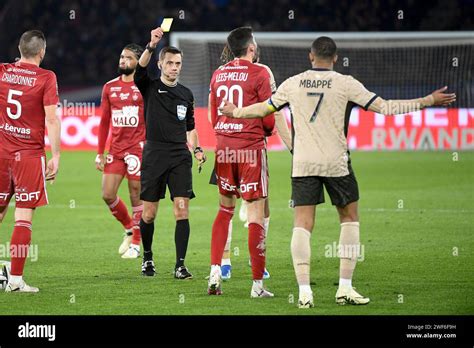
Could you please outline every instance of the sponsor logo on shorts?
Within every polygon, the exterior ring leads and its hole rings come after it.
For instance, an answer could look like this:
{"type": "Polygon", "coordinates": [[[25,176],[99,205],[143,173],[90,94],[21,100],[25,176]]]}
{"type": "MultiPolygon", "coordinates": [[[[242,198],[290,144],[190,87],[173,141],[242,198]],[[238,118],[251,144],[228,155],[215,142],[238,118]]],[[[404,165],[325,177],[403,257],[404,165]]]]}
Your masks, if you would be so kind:
{"type": "Polygon", "coordinates": [[[140,160],[138,156],[130,154],[129,154],[124,157],[124,160],[127,165],[127,170],[130,175],[140,175],[140,160]]]}
{"type": "Polygon", "coordinates": [[[18,202],[28,202],[35,201],[39,200],[40,195],[40,191],[35,191],[37,192],[16,192],[15,195],[15,200],[18,202]]]}
{"type": "Polygon", "coordinates": [[[9,194],[10,193],[0,193],[0,201],[4,201],[8,200],[9,194]]]}
{"type": "Polygon", "coordinates": [[[237,186],[235,185],[231,185],[227,182],[223,181],[221,181],[221,188],[226,191],[232,192],[236,190],[237,188],[237,186]]]}
{"type": "MultiPolygon", "coordinates": [[[[253,192],[257,191],[258,186],[258,182],[254,182],[252,183],[248,183],[246,184],[242,183],[239,188],[241,193],[244,193],[253,191],[253,192]]],[[[221,181],[221,188],[226,191],[232,192],[236,191],[237,187],[236,185],[232,185],[227,182],[221,181]]]]}
{"type": "Polygon", "coordinates": [[[244,193],[252,191],[257,191],[258,183],[259,182],[251,182],[253,183],[241,184],[240,186],[240,190],[243,194],[244,193]]]}

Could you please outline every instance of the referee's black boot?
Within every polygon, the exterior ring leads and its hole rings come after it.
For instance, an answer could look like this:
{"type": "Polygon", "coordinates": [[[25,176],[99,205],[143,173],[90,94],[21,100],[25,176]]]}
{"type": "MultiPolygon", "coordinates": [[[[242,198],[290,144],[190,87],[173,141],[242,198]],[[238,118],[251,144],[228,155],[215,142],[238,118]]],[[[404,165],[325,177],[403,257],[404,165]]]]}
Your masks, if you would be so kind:
{"type": "Polygon", "coordinates": [[[184,265],[175,269],[175,272],[174,277],[178,279],[192,279],[193,277],[193,276],[184,265]]]}
{"type": "Polygon", "coordinates": [[[153,260],[146,260],[144,259],[142,263],[142,275],[145,276],[155,276],[155,266],[153,260]]]}

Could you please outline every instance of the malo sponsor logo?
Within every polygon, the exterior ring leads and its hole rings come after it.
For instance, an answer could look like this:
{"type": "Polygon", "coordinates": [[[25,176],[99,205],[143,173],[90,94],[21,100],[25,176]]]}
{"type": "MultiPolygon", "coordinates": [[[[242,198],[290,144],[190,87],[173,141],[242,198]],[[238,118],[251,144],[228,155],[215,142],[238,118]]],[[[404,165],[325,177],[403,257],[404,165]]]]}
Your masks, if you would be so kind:
{"type": "Polygon", "coordinates": [[[139,106],[126,106],[119,110],[112,110],[112,123],[114,127],[137,127],[139,122],[139,106]]]}

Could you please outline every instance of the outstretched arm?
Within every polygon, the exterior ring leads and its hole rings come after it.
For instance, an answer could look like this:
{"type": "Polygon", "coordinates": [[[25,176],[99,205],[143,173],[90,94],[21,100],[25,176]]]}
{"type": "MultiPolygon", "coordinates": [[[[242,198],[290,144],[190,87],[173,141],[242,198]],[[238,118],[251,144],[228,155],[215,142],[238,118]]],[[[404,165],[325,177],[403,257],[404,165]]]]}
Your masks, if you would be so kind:
{"type": "Polygon", "coordinates": [[[229,117],[236,118],[262,118],[278,110],[270,103],[270,100],[254,104],[241,108],[237,108],[235,105],[224,99],[223,102],[224,102],[223,106],[218,109],[223,114],[229,117]]]}
{"type": "Polygon", "coordinates": [[[422,98],[407,100],[385,100],[382,98],[378,97],[369,105],[369,110],[374,111],[381,114],[388,115],[401,114],[419,110],[431,106],[448,106],[456,100],[456,95],[453,93],[445,93],[447,86],[441,88],[422,98]]]}

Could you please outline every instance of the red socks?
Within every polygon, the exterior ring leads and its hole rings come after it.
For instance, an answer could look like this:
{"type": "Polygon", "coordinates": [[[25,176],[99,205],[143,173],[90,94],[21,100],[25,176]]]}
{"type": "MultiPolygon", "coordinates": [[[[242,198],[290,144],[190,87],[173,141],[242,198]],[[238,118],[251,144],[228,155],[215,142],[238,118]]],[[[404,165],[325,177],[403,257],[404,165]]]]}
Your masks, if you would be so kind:
{"type": "Polygon", "coordinates": [[[31,240],[31,222],[20,220],[16,221],[11,239],[10,249],[11,263],[11,275],[18,276],[22,276],[26,259],[27,257],[31,240]]]}
{"type": "Polygon", "coordinates": [[[220,208],[213,224],[212,230],[211,249],[211,265],[220,265],[227,240],[228,234],[229,225],[234,213],[234,207],[227,207],[220,205],[220,208]]]}
{"type": "Polygon", "coordinates": [[[139,245],[140,245],[141,241],[141,235],[139,225],[143,210],[143,205],[138,206],[132,207],[133,214],[132,215],[132,220],[134,227],[133,229],[132,244],[139,245]]]}
{"type": "Polygon", "coordinates": [[[126,206],[122,200],[117,196],[116,200],[111,204],[110,203],[109,208],[112,213],[118,221],[122,224],[125,229],[131,229],[134,225],[132,220],[128,213],[127,207],[126,206]]]}
{"type": "Polygon", "coordinates": [[[250,223],[249,226],[248,244],[251,261],[252,268],[253,280],[262,280],[264,272],[265,266],[265,231],[263,226],[259,224],[255,223],[250,223]]]}

